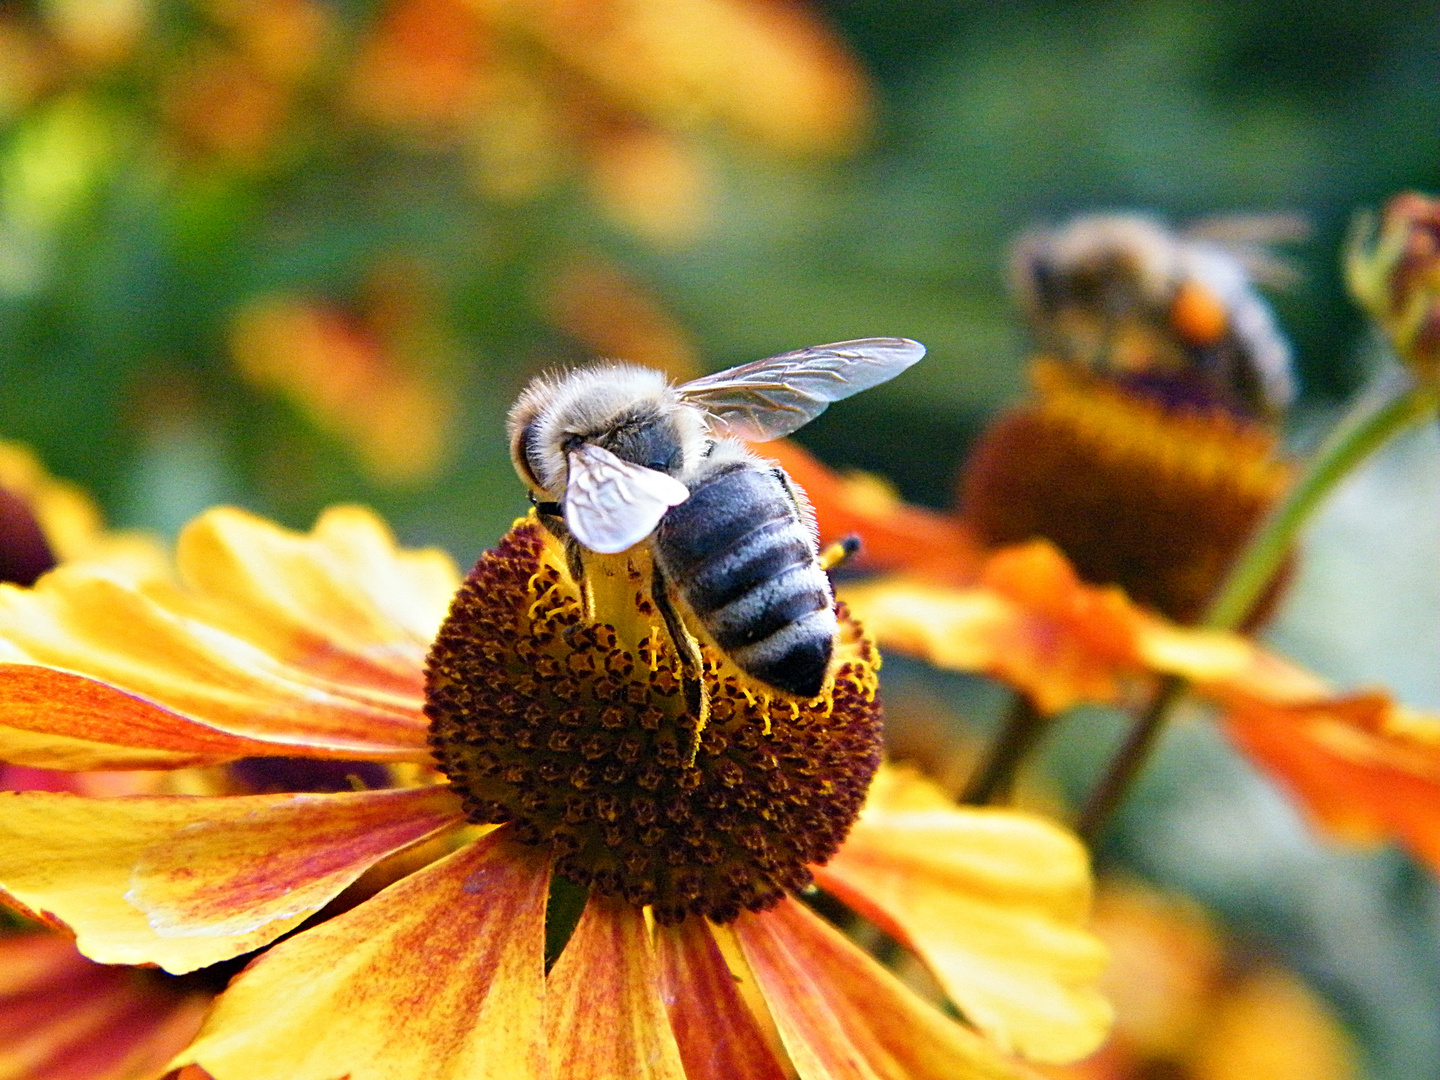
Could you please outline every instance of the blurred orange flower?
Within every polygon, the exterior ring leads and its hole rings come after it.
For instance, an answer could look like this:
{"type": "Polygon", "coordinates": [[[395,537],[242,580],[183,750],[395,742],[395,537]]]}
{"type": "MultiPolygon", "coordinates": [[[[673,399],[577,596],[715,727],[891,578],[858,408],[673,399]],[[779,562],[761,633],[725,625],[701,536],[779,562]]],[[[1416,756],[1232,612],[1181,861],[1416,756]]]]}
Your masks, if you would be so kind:
{"type": "Polygon", "coordinates": [[[1112,962],[1103,982],[1116,1008],[1116,1025],[1107,1047],[1082,1063],[1042,1070],[1058,1080],[1143,1080],[1157,1076],[1183,1080],[1347,1080],[1357,1075],[1353,1048],[1336,1018],[1294,974],[1272,962],[1240,955],[1195,904],[1130,883],[1103,884],[1097,896],[1093,927],[1111,950],[1112,962]]]}
{"type": "Polygon", "coordinates": [[[1086,585],[1056,546],[1041,540],[985,551],[971,538],[963,519],[868,497],[871,482],[838,477],[792,444],[777,450],[773,443],[764,450],[802,480],[816,510],[823,541],[857,531],[870,551],[871,565],[890,573],[840,588],[840,594],[883,646],[923,657],[940,667],[993,675],[1026,694],[1042,712],[1054,713],[1083,701],[1126,704],[1139,701],[1158,676],[1179,675],[1220,708],[1227,732],[1320,820],[1346,836],[1396,839],[1440,871],[1440,717],[1415,714],[1380,693],[1349,697],[1242,635],[1180,626],[1135,604],[1118,587],[1086,585]]]}
{"type": "Polygon", "coordinates": [[[701,375],[696,346],[686,330],[649,291],[609,260],[593,256],[579,256],[565,262],[546,275],[544,302],[553,324],[570,335],[597,357],[617,358],[663,371],[673,382],[686,382],[701,375]]]}
{"type": "Polygon", "coordinates": [[[600,202],[617,220],[656,242],[689,241],[703,226],[709,210],[710,168],[695,139],[700,130],[718,125],[749,144],[781,154],[836,153],[854,146],[867,120],[869,91],[863,74],[840,40],[809,10],[783,0],[615,0],[579,4],[564,0],[391,0],[362,45],[351,78],[350,98],[359,114],[430,140],[468,147],[481,190],[503,198],[528,197],[581,161],[600,202]]]}
{"type": "Polygon", "coordinates": [[[319,428],[348,440],[376,479],[393,484],[418,482],[432,475],[443,464],[455,411],[451,395],[438,377],[447,346],[439,337],[430,299],[417,289],[414,268],[382,267],[372,276],[358,309],[321,301],[279,296],[257,301],[238,315],[230,341],[237,367],[245,378],[261,388],[280,393],[306,412],[319,428]]]}
{"type": "Polygon", "coordinates": [[[826,1075],[857,1067],[886,1078],[1019,1077],[1026,1071],[1007,1054],[1057,1062],[1088,1054],[1105,1034],[1109,1010],[1094,988],[1104,953],[1082,928],[1090,902],[1087,855],[1073,837],[1040,819],[1007,810],[960,810],[917,776],[881,768],[864,797],[879,760],[873,648],[847,619],[833,688],[812,702],[775,700],[712,654],[705,670],[713,709],[697,735],[656,609],[623,572],[594,598],[607,623],[588,623],[561,551],[530,519],[522,520],[463,584],[441,553],[402,551],[369,512],[338,508],[301,536],[233,510],[214,510],[186,528],[177,546],[178,583],[64,566],[29,589],[0,586],[0,759],[57,769],[171,769],[303,757],[321,765],[411,764],[378,790],[96,799],[44,792],[0,794],[0,888],[11,903],[73,933],[89,958],[187,972],[272,946],[220,996],[197,1040],[173,1064],[197,1063],[222,1080],[524,1075],[696,1077],[826,1075]],[[964,1012],[965,1025],[936,1012],[792,895],[814,874],[824,887],[887,928],[927,964],[964,1012]],[[579,922],[547,976],[544,928],[552,871],[591,888],[579,922]],[[283,940],[376,865],[419,846],[424,853],[385,889],[283,940]]]}

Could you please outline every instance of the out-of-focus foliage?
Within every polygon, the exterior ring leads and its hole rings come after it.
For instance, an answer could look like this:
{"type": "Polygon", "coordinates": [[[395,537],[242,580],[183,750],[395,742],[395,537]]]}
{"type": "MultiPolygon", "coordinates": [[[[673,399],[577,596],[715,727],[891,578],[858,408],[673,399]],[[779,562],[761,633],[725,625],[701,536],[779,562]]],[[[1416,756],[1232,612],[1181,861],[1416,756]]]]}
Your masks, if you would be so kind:
{"type": "Polygon", "coordinates": [[[845,462],[884,467],[913,498],[941,504],[963,440],[986,410],[1016,390],[1022,344],[1000,283],[1005,243],[1027,224],[1091,206],[1146,207],[1179,220],[1252,209],[1300,212],[1316,225],[1311,246],[1294,253],[1306,277],[1279,305],[1299,343],[1307,389],[1330,395],[1358,381],[1348,353],[1357,322],[1342,306],[1333,252],[1349,211],[1436,173],[1440,75],[1426,5],[1159,3],[891,5],[858,0],[817,8],[766,0],[568,4],[553,0],[163,0],[52,0],[4,7],[0,36],[0,431],[33,443],[57,471],[88,484],[123,517],[171,528],[204,503],[232,497],[300,524],[336,497],[377,501],[410,532],[473,553],[522,505],[505,466],[498,419],[526,373],[547,363],[617,352],[683,372],[858,333],[909,333],[931,346],[925,377],[904,381],[814,425],[807,440],[845,462]]]}
{"type": "MultiPolygon", "coordinates": [[[[503,413],[528,375],[547,365],[617,355],[685,377],[797,346],[873,334],[906,334],[929,345],[928,359],[905,377],[832,410],[800,435],[828,461],[886,473],[913,502],[951,505],[954,470],[979,423],[1021,392],[1027,342],[1002,284],[1007,244],[1028,227],[1092,209],[1148,210],[1175,223],[1249,211],[1301,214],[1311,238],[1284,251],[1300,279],[1273,300],[1299,355],[1300,425],[1364,381],[1361,316],[1344,300],[1339,253],[1352,211],[1440,176],[1440,62],[1432,5],[1413,0],[1024,1],[728,0],[27,0],[0,4],[0,437],[29,443],[54,473],[94,490],[113,521],[170,531],[206,505],[229,500],[306,527],[323,504],[354,499],[379,508],[410,542],[441,543],[467,562],[526,507],[504,447],[503,413]]],[[[1433,887],[1393,853],[1371,860],[1319,851],[1276,798],[1223,751],[1182,726],[1166,745],[1106,856],[1189,890],[1249,931],[1274,942],[1339,1005],[1376,1077],[1431,1076],[1437,1051],[1433,887]]],[[[1282,639],[1337,680],[1385,677],[1415,704],[1434,706],[1434,667],[1396,660],[1396,648],[1435,636],[1433,527],[1404,532],[1433,502],[1433,429],[1422,446],[1359,479],[1330,512],[1279,626],[1282,639]],[[1380,531],[1397,557],[1364,561],[1348,537],[1380,531]],[[1392,517],[1391,464],[1415,497],[1392,517]]],[[[1113,726],[1093,710],[1074,720],[1070,756],[1053,767],[1072,793],[1091,778],[1113,726]]],[[[915,674],[925,698],[976,715],[953,685],[915,674]]],[[[887,665],[896,717],[903,726],[906,667],[887,665]]]]}

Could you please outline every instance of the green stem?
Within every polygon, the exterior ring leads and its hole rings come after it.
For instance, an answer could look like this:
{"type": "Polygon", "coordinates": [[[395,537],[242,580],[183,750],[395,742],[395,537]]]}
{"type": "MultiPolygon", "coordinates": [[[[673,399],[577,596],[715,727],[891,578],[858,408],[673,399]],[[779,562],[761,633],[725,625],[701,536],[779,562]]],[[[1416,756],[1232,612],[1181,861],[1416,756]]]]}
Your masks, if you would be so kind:
{"type": "Polygon", "coordinates": [[[1437,413],[1437,394],[1434,386],[1386,384],[1375,393],[1362,396],[1327,436],[1283,501],[1265,519],[1234,566],[1203,620],[1207,627],[1231,630],[1243,623],[1289,551],[1297,535],[1323,499],[1350,472],[1399,431],[1437,413]]]}
{"type": "Polygon", "coordinates": [[[1048,719],[1036,709],[1026,694],[1017,692],[1014,696],[1009,713],[999,735],[991,746],[986,760],[971,778],[959,801],[966,805],[980,805],[1008,801],[1016,773],[1021,762],[1048,726],[1048,719]]]}
{"type": "Polygon", "coordinates": [[[1120,805],[1132,782],[1146,761],[1175,704],[1183,695],[1187,684],[1181,677],[1171,675],[1164,679],[1145,711],[1135,723],[1106,775],[1091,795],[1080,815],[1076,830],[1083,841],[1093,848],[1114,810],[1120,805]]]}
{"type": "MultiPolygon", "coordinates": [[[[1242,624],[1275,574],[1300,531],[1323,500],[1351,471],[1399,432],[1416,423],[1436,415],[1440,402],[1435,385],[1418,385],[1408,381],[1386,383],[1357,401],[1323,441],[1286,497],[1263,522],[1233,568],[1205,617],[1204,626],[1230,630],[1242,624]]],[[[1077,828],[1079,833],[1092,847],[1143,766],[1187,685],[1179,676],[1167,676],[1149,707],[1137,722],[1106,775],[1084,808],[1077,828]]]]}

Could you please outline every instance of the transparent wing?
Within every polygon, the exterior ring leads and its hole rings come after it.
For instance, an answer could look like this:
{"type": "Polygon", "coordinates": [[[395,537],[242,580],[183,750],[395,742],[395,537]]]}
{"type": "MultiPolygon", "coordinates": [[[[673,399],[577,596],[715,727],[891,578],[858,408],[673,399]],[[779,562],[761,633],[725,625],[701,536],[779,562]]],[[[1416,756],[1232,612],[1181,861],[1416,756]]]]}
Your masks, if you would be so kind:
{"type": "Polygon", "coordinates": [[[811,347],[756,361],[686,383],[677,390],[682,399],[704,410],[714,433],[758,442],[787,436],[823,412],[829,404],[889,380],[924,357],[925,346],[905,338],[869,338],[811,347]]]}
{"type": "Polygon", "coordinates": [[[1186,239],[1211,243],[1225,250],[1259,284],[1278,289],[1295,288],[1303,278],[1302,272],[1292,260],[1272,250],[1275,245],[1291,244],[1306,240],[1312,231],[1309,220],[1301,214],[1268,213],[1212,216],[1190,223],[1180,232],[1186,239]]]}
{"type": "Polygon", "coordinates": [[[686,486],[669,475],[631,463],[596,445],[584,444],[568,454],[569,472],[564,509],[566,524],[580,544],[596,553],[609,554],[624,551],[649,535],[669,508],[686,500],[690,494],[686,486]]]}

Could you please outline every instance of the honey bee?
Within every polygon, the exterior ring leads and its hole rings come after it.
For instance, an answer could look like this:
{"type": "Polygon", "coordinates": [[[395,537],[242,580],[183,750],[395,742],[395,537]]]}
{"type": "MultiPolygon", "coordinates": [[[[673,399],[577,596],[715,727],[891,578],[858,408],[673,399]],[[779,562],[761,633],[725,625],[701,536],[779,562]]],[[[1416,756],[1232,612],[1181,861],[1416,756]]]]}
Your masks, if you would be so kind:
{"type": "Polygon", "coordinates": [[[820,414],[831,403],[888,380],[920,360],[926,348],[902,338],[871,338],[800,349],[674,386],[658,371],[613,362],[538,379],[526,387],[509,414],[511,457],[544,526],[564,541],[571,574],[583,583],[586,560],[647,544],[653,559],[652,595],[681,657],[688,693],[699,694],[700,653],[694,627],[747,674],[780,691],[808,699],[820,693],[827,677],[837,626],[833,592],[819,557],[814,516],[805,497],[781,467],[751,454],[744,441],[766,441],[788,435],[820,414]]]}
{"type": "Polygon", "coordinates": [[[1178,233],[1143,215],[1115,213],[1081,216],[1059,228],[1028,233],[1012,248],[1011,285],[1045,349],[1064,359],[1168,400],[1222,406],[1255,418],[1272,419],[1282,414],[1294,395],[1290,350],[1267,303],[1254,286],[1256,277],[1282,278],[1287,268],[1265,250],[1264,243],[1303,236],[1303,223],[1282,216],[1215,219],[1178,233]]]}

